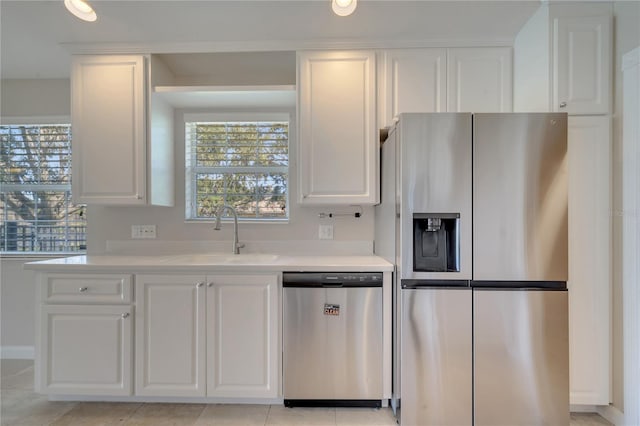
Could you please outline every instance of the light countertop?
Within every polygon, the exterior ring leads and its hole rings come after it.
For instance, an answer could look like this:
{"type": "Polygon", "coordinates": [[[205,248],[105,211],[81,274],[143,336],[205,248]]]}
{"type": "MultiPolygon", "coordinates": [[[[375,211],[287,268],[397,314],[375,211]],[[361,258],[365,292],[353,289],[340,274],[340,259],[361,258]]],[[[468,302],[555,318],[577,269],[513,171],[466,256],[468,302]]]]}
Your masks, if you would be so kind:
{"type": "Polygon", "coordinates": [[[25,263],[25,269],[47,272],[121,272],[137,273],[142,272],[252,272],[274,272],[297,271],[330,272],[378,272],[393,271],[393,265],[382,258],[374,255],[344,255],[340,256],[320,255],[307,255],[301,256],[289,255],[250,253],[237,255],[221,253],[204,253],[196,254],[161,255],[153,256],[123,255],[86,255],[61,258],[25,263]]]}

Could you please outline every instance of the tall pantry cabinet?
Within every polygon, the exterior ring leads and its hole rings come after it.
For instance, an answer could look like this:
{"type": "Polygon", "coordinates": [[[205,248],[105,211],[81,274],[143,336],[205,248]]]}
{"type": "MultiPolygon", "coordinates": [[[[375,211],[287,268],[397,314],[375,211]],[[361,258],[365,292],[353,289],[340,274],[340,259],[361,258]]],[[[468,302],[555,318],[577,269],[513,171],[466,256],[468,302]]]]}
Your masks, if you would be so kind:
{"type": "Polygon", "coordinates": [[[588,4],[544,4],[521,30],[514,43],[514,111],[555,111],[568,113],[569,251],[569,337],[570,359],[570,403],[576,405],[609,405],[611,397],[611,292],[612,282],[611,259],[612,246],[611,195],[611,163],[612,159],[611,120],[612,5],[594,3],[588,4]]]}

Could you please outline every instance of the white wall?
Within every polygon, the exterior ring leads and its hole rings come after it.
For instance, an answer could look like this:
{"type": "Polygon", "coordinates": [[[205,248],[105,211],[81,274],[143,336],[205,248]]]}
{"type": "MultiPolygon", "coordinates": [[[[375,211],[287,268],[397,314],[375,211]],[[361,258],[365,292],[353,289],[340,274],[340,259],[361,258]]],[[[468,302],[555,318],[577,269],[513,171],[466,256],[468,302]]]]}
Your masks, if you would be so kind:
{"type": "Polygon", "coordinates": [[[623,412],[624,406],[623,336],[622,309],[623,300],[622,287],[622,144],[622,88],[623,84],[621,67],[623,54],[640,45],[640,2],[634,1],[619,1],[614,4],[614,32],[615,36],[614,77],[613,149],[613,219],[613,284],[612,301],[613,305],[612,334],[612,364],[613,370],[612,379],[612,401],[614,406],[623,412]]]}
{"type": "Polygon", "coordinates": [[[29,117],[43,117],[47,116],[66,117],[70,116],[70,81],[66,79],[14,79],[10,80],[2,79],[0,86],[0,114],[1,118],[10,117],[18,118],[29,117]]]}
{"type": "Polygon", "coordinates": [[[513,72],[514,76],[514,112],[545,112],[549,111],[551,93],[550,89],[550,79],[549,46],[550,42],[549,13],[549,7],[540,7],[518,34],[514,42],[513,72]]]}
{"type": "MultiPolygon", "coordinates": [[[[32,271],[24,271],[22,267],[23,263],[30,260],[44,260],[44,258],[2,257],[0,261],[0,356],[5,357],[33,357],[35,303],[34,305],[35,276],[32,271]]],[[[24,80],[1,80],[0,85],[0,106],[1,122],[22,123],[33,123],[49,117],[70,119],[70,84],[68,79],[24,80]]]]}
{"type": "Polygon", "coordinates": [[[23,263],[28,260],[23,258],[17,259],[2,258],[0,262],[0,305],[1,313],[0,344],[2,349],[1,354],[2,358],[29,358],[33,356],[35,307],[34,301],[35,291],[35,274],[31,271],[24,271],[22,267],[23,263]]]}

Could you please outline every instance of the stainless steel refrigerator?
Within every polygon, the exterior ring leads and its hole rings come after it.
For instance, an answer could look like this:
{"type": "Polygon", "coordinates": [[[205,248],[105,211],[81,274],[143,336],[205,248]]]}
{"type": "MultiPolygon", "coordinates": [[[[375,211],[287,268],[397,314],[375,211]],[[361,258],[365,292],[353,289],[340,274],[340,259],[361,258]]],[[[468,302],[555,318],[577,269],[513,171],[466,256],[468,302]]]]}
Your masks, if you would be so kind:
{"type": "Polygon", "coordinates": [[[397,264],[395,279],[394,404],[403,425],[458,425],[569,424],[568,356],[566,140],[566,113],[510,113],[482,114],[436,113],[432,114],[402,114],[382,149],[382,196],[376,211],[376,252],[397,264]],[[395,226],[390,226],[390,217],[395,218],[395,226]]]}

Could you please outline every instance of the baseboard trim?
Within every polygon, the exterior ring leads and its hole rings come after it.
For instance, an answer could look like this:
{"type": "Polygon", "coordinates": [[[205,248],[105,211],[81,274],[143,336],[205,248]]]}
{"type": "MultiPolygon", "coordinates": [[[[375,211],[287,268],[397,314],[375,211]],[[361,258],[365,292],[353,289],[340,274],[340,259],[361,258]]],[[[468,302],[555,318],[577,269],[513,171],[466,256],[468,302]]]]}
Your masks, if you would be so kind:
{"type": "Polygon", "coordinates": [[[68,395],[48,394],[48,400],[56,402],[131,402],[154,403],[183,403],[187,404],[191,403],[198,404],[245,404],[268,405],[283,405],[284,398],[233,398],[211,397],[165,397],[143,396],[118,396],[68,395]]]}
{"type": "Polygon", "coordinates": [[[618,409],[612,405],[570,405],[570,412],[575,413],[596,413],[611,423],[617,426],[624,426],[624,414],[618,409]]]}
{"type": "Polygon", "coordinates": [[[35,359],[35,348],[32,346],[0,346],[0,359],[35,359]]]}
{"type": "Polygon", "coordinates": [[[617,408],[611,405],[607,406],[600,406],[596,407],[597,409],[597,413],[611,423],[617,426],[624,426],[624,414],[617,408]]]}

